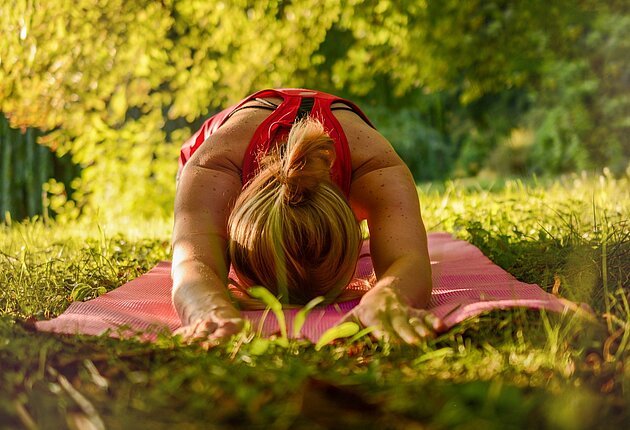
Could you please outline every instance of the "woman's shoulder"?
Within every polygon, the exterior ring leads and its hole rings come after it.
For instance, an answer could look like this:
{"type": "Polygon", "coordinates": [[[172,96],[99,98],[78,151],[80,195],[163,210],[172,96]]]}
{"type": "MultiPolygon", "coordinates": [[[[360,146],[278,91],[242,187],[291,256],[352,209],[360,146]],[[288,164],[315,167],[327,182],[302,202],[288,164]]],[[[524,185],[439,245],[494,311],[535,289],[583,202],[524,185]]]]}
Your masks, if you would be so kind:
{"type": "MultiPolygon", "coordinates": [[[[227,119],[217,130],[213,132],[199,148],[191,158],[189,162],[205,168],[214,168],[219,167],[231,169],[241,172],[244,156],[257,128],[267,117],[271,112],[265,109],[244,109],[236,112],[227,119]]],[[[257,103],[252,100],[251,104],[257,103]]]]}
{"type": "Polygon", "coordinates": [[[352,168],[352,181],[372,171],[405,164],[397,154],[388,140],[380,133],[364,121],[357,115],[352,112],[340,110],[333,112],[342,126],[347,139],[351,156],[352,168]]]}

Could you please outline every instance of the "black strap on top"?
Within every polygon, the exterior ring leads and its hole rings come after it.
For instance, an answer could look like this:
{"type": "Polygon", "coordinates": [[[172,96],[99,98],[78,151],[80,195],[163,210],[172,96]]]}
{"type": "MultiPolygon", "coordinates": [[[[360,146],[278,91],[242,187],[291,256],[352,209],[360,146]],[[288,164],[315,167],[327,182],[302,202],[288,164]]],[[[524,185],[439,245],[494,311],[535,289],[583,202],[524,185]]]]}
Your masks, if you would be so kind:
{"type": "Polygon", "coordinates": [[[245,105],[238,108],[231,112],[226,119],[228,119],[237,112],[241,110],[248,109],[260,109],[272,111],[277,110],[275,109],[279,106],[274,103],[268,101],[264,99],[256,98],[250,100],[261,103],[263,105],[245,105]]]}
{"type": "Polygon", "coordinates": [[[254,98],[253,100],[261,103],[271,108],[278,108],[279,105],[278,105],[267,100],[262,98],[254,98]]]}
{"type": "MultiPolygon", "coordinates": [[[[234,110],[228,117],[229,118],[235,113],[241,110],[246,109],[261,109],[265,110],[274,111],[279,106],[274,103],[268,101],[264,99],[255,98],[251,101],[255,101],[260,103],[263,105],[246,105],[234,110]]],[[[314,104],[314,98],[308,98],[304,97],[306,98],[302,98],[300,106],[294,122],[296,122],[303,118],[311,112],[314,104]]],[[[350,107],[346,106],[334,106],[336,107],[331,107],[331,111],[340,110],[345,110],[350,111],[356,113],[355,110],[350,107]]]]}
{"type": "Polygon", "coordinates": [[[248,109],[260,109],[273,111],[276,109],[271,107],[265,106],[257,106],[251,105],[249,106],[243,106],[236,109],[230,114],[230,116],[237,112],[241,110],[248,109]]]}
{"type": "Polygon", "coordinates": [[[309,114],[311,111],[313,107],[314,103],[314,98],[310,97],[302,97],[298,111],[298,112],[295,118],[294,123],[299,121],[309,114]]]}
{"type": "Polygon", "coordinates": [[[340,106],[338,107],[331,107],[330,111],[340,110],[344,110],[349,111],[355,113],[357,112],[353,109],[349,107],[346,107],[340,106]]]}

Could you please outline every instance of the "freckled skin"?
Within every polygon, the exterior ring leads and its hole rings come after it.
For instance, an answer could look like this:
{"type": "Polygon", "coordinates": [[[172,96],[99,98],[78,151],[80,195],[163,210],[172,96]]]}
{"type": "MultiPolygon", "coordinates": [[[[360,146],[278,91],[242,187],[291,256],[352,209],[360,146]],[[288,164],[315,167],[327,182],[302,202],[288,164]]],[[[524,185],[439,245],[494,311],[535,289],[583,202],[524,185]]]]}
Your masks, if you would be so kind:
{"type": "MultiPolygon", "coordinates": [[[[269,115],[269,111],[258,109],[246,109],[236,113],[194,153],[182,171],[177,189],[175,207],[175,222],[173,236],[173,302],[182,321],[181,335],[190,339],[201,337],[211,340],[223,338],[239,330],[242,325],[239,312],[230,304],[227,294],[227,220],[234,202],[241,190],[241,171],[244,154],[257,126],[269,115]]],[[[350,145],[352,176],[349,203],[358,220],[366,219],[371,233],[370,242],[372,259],[378,283],[364,297],[353,316],[365,325],[378,324],[374,321],[376,308],[384,306],[383,301],[394,296],[400,306],[390,310],[395,313],[390,323],[397,327],[418,311],[407,307],[423,308],[429,303],[431,288],[431,270],[425,229],[422,221],[417,193],[411,173],[384,137],[351,111],[338,110],[333,112],[342,126],[350,145]]],[[[406,342],[414,341],[425,328],[416,330],[413,336],[407,327],[403,327],[395,333],[406,342]]],[[[276,104],[281,100],[268,99],[276,104]]]]}

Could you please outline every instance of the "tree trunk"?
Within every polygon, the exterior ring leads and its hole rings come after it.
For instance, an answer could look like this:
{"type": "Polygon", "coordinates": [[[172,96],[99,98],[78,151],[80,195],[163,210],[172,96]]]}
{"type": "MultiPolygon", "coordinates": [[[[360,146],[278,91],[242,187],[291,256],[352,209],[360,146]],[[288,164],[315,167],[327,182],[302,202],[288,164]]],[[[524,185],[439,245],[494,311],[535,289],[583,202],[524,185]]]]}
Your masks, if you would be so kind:
{"type": "Polygon", "coordinates": [[[0,159],[1,166],[0,181],[0,216],[3,220],[7,212],[11,213],[11,200],[12,170],[11,162],[12,154],[12,146],[13,142],[10,141],[10,135],[8,121],[2,116],[0,119],[0,159]]]}

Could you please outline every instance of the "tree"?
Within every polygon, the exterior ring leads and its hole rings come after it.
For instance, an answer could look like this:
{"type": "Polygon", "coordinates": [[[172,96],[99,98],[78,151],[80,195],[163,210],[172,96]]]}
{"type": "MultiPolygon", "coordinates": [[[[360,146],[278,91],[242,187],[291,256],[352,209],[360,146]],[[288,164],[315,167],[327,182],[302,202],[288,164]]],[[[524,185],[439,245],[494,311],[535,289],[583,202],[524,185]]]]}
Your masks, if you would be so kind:
{"type": "MultiPolygon", "coordinates": [[[[314,7],[312,0],[238,0],[229,2],[214,0],[52,0],[17,0],[0,6],[0,110],[8,116],[14,127],[38,127],[49,132],[38,140],[60,155],[69,153],[83,168],[75,196],[85,213],[99,208],[108,215],[170,213],[178,148],[198,122],[211,113],[262,87],[312,87],[361,100],[385,121],[384,131],[401,151],[416,160],[426,179],[450,173],[457,159],[468,174],[516,127],[537,129],[535,147],[545,147],[539,142],[575,141],[590,162],[604,163],[627,152],[627,84],[625,52],[628,14],[623,2],[580,0],[483,1],[323,0],[314,7]],[[561,131],[541,132],[560,122],[577,138],[561,131]],[[581,72],[562,80],[566,64],[581,72]],[[436,172],[421,168],[428,158],[436,161],[436,172]],[[554,93],[554,81],[563,95],[555,99],[545,96],[554,93]],[[610,136],[600,123],[614,122],[610,136]],[[587,86],[574,98],[574,87],[587,86]],[[595,149],[603,138],[605,150],[595,149]],[[422,156],[413,153],[422,144],[422,156]],[[567,105],[583,107],[572,111],[567,105]]],[[[536,167],[535,150],[529,163],[536,167]]]]}

